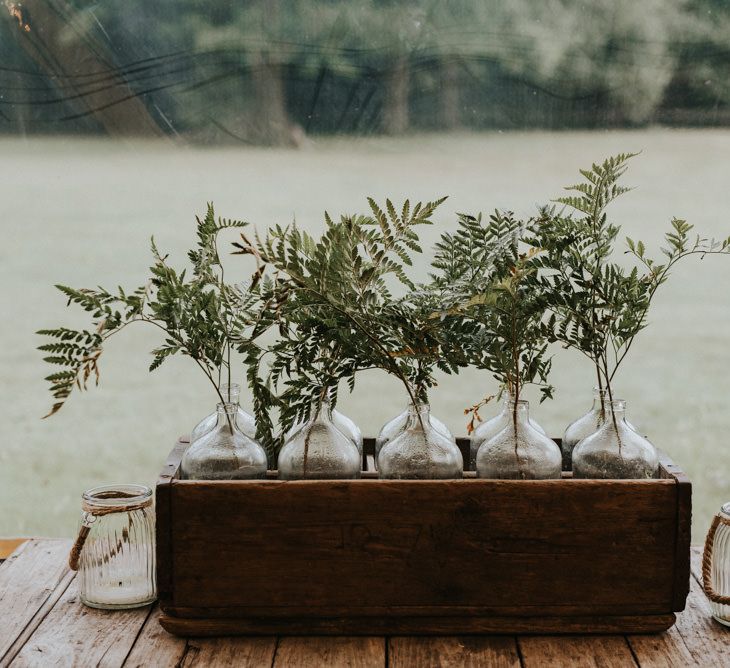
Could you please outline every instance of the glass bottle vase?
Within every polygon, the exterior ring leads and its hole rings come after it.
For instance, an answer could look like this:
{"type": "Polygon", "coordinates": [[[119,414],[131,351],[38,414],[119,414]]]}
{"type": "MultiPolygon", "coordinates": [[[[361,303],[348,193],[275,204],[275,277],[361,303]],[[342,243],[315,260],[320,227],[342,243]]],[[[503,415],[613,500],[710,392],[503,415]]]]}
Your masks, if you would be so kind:
{"type": "Polygon", "coordinates": [[[103,609],[127,609],[147,605],[156,599],[155,560],[155,516],[151,489],[141,485],[110,485],[87,490],[82,497],[83,511],[79,534],[69,560],[71,568],[77,570],[81,601],[88,606],[103,609]]]}
{"type": "MultiPolygon", "coordinates": [[[[335,426],[339,430],[354,442],[362,459],[363,449],[363,436],[361,430],[352,419],[335,409],[331,409],[331,405],[328,399],[324,399],[323,403],[330,405],[332,421],[335,426]]],[[[286,433],[284,437],[284,442],[291,440],[294,436],[306,423],[300,422],[291,427],[286,433]]]]}
{"type": "MultiPolygon", "coordinates": [[[[596,432],[603,424],[605,413],[604,405],[609,401],[607,390],[594,387],[593,392],[594,398],[591,410],[570,424],[566,429],[562,438],[561,447],[563,458],[563,470],[568,472],[571,468],[573,450],[580,441],[596,432]]],[[[633,430],[638,430],[626,420],[626,424],[633,430]]]]}
{"type": "Polygon", "coordinates": [[[225,403],[217,406],[217,423],[214,429],[204,434],[192,443],[182,456],[181,467],[182,477],[186,479],[213,480],[237,480],[266,478],[267,458],[265,450],[259,443],[242,432],[238,425],[237,418],[239,408],[237,404],[225,403]]]}
{"type": "MultiPolygon", "coordinates": [[[[470,470],[476,470],[476,456],[481,445],[495,436],[507,426],[512,418],[514,402],[509,393],[505,393],[501,412],[497,415],[480,424],[474,431],[471,436],[470,445],[470,470]]],[[[537,422],[530,418],[529,422],[533,429],[546,436],[545,431],[537,422]]]]}
{"type": "MultiPolygon", "coordinates": [[[[376,463],[383,446],[405,431],[408,425],[412,404],[409,403],[404,411],[385,424],[381,429],[375,441],[375,459],[376,463]]],[[[455,443],[455,439],[446,425],[440,420],[429,413],[429,420],[432,428],[445,437],[455,443]]]]}
{"type": "Polygon", "coordinates": [[[320,407],[319,412],[293,434],[285,443],[279,453],[278,462],[279,478],[286,480],[309,479],[356,479],[360,477],[362,465],[362,457],[355,443],[333,424],[331,407],[328,401],[323,401],[320,407]]]}
{"type": "Polygon", "coordinates": [[[658,455],[654,445],[630,427],[625,418],[626,402],[621,399],[605,403],[605,420],[597,431],[578,442],[572,453],[573,478],[604,479],[637,479],[656,478],[658,469],[658,455]]]}
{"type": "MultiPolygon", "coordinates": [[[[238,406],[238,410],[236,421],[241,431],[247,436],[252,439],[256,440],[256,426],[254,417],[240,407],[239,403],[240,391],[240,386],[236,384],[221,385],[220,391],[226,403],[234,404],[238,406]]],[[[217,410],[201,420],[191,432],[190,439],[191,443],[198,439],[205,434],[214,429],[218,421],[218,417],[217,410]]]]}
{"type": "Polygon", "coordinates": [[[405,428],[399,435],[384,444],[378,455],[378,465],[379,477],[385,479],[456,479],[463,477],[463,456],[452,438],[448,437],[434,427],[430,415],[430,408],[428,403],[410,407],[405,428]]]}
{"type": "Polygon", "coordinates": [[[560,479],[562,471],[562,458],[560,450],[556,443],[533,427],[529,419],[529,402],[520,400],[512,403],[511,414],[507,424],[501,431],[480,446],[476,458],[476,467],[477,477],[496,479],[560,479]]]}
{"type": "Polygon", "coordinates": [[[720,511],[714,518],[706,538],[702,564],[703,588],[709,600],[712,614],[715,620],[726,626],[730,626],[730,502],[722,506],[720,511]]]}

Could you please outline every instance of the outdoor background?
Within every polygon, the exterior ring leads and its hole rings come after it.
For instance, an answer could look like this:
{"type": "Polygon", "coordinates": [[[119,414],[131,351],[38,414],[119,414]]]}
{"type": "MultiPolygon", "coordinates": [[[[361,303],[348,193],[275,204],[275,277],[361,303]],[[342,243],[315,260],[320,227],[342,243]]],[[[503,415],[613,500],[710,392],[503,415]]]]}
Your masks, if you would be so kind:
{"type": "MultiPolygon", "coordinates": [[[[293,220],[314,233],[322,228],[323,212],[363,212],[366,197],[421,200],[450,195],[424,234],[425,248],[454,223],[456,212],[508,208],[527,216],[577,179],[577,170],[620,151],[643,151],[632,163],[625,182],[637,188],[610,209],[627,236],[642,238],[655,255],[671,216],[685,217],[707,236],[730,235],[730,5],[723,0],[526,0],[237,2],[213,0],[102,1],[0,0],[0,304],[4,317],[0,337],[0,535],[73,535],[83,489],[106,482],[153,482],[175,438],[212,410],[216,399],[193,364],[175,358],[151,375],[147,372],[157,335],[141,326],[115,338],[102,357],[102,386],[74,396],[57,416],[41,421],[51,404],[35,329],[83,322],[52,285],[134,287],[146,281],[151,235],[179,266],[194,238],[194,218],[213,200],[220,215],[247,219],[260,228],[293,220]]],[[[634,423],[688,472],[695,485],[694,539],[699,542],[720,502],[730,500],[729,410],[730,257],[686,261],[657,295],[649,329],[641,334],[616,382],[634,423]]],[[[554,366],[555,401],[533,406],[532,415],[554,436],[590,407],[593,371],[577,354],[558,351],[554,366]]],[[[382,374],[368,373],[339,405],[369,436],[405,405],[402,388],[382,374]]],[[[465,432],[464,408],[497,389],[488,374],[468,371],[458,378],[445,378],[432,394],[433,411],[459,435],[465,432]]],[[[227,258],[227,274],[246,278],[249,268],[242,259],[227,258]]],[[[429,253],[413,275],[424,278],[429,253]]]]}

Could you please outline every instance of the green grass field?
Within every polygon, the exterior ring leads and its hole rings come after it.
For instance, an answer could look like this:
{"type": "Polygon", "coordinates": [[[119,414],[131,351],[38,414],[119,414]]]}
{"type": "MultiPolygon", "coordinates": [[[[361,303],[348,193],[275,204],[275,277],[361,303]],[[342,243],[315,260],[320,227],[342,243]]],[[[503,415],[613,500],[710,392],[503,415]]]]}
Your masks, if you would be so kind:
{"type": "MultiPolygon", "coordinates": [[[[47,372],[36,349],[38,328],[79,321],[52,284],[137,286],[146,276],[150,235],[181,264],[194,234],[194,217],[212,200],[221,215],[248,219],[260,226],[293,220],[312,231],[320,229],[324,208],[334,212],[364,210],[364,196],[423,199],[449,194],[433,228],[424,232],[426,247],[454,221],[454,212],[509,208],[526,215],[576,179],[577,169],[615,152],[642,150],[625,179],[637,188],[612,209],[627,235],[641,238],[655,251],[672,215],[686,218],[709,235],[730,235],[730,131],[645,130],[620,132],[521,133],[421,136],[400,140],[321,140],[302,150],[233,148],[199,149],[173,145],[81,139],[0,139],[0,190],[2,237],[0,248],[0,292],[3,314],[1,357],[0,535],[71,536],[75,530],[81,491],[92,485],[115,482],[152,482],[174,440],[212,408],[215,400],[192,364],[175,359],[150,376],[148,351],[158,342],[156,331],[131,328],[114,340],[102,359],[102,386],[74,397],[56,417],[41,421],[51,402],[42,378],[47,372]]],[[[695,483],[694,540],[700,541],[714,511],[730,497],[729,402],[730,398],[730,257],[686,262],[657,297],[651,328],[640,337],[616,384],[629,403],[629,418],[684,467],[695,483]]],[[[568,422],[589,408],[593,378],[591,367],[575,354],[560,351],[554,363],[555,402],[533,407],[533,414],[552,435],[560,435],[568,422]]],[[[406,402],[401,389],[392,380],[374,372],[363,375],[353,395],[341,397],[340,407],[371,435],[406,402]]],[[[445,378],[432,394],[432,410],[457,433],[464,433],[463,408],[496,389],[491,378],[471,370],[458,378],[445,378]]],[[[228,275],[246,277],[249,266],[236,257],[227,262],[228,275]]]]}

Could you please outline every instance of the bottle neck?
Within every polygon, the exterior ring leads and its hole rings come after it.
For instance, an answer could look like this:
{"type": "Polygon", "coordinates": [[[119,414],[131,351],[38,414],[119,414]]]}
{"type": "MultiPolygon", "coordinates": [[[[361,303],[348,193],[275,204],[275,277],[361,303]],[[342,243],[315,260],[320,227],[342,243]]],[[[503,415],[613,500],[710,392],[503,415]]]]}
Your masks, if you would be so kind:
{"type": "Polygon", "coordinates": [[[611,426],[615,423],[616,425],[625,423],[626,407],[626,402],[622,400],[614,400],[613,402],[606,400],[604,408],[605,408],[606,424],[611,426]]]}
{"type": "Polygon", "coordinates": [[[328,397],[322,398],[318,411],[317,402],[313,402],[311,413],[312,419],[313,422],[322,423],[331,423],[332,419],[332,410],[330,401],[328,397]]]}
{"type": "Polygon", "coordinates": [[[522,426],[529,425],[529,402],[520,399],[518,402],[510,401],[505,407],[508,412],[509,421],[510,425],[516,423],[517,426],[524,425],[522,426]]]}
{"type": "Polygon", "coordinates": [[[236,384],[223,384],[220,388],[220,392],[223,398],[225,403],[228,403],[238,405],[240,396],[240,385],[236,384]]]}
{"type": "Polygon", "coordinates": [[[416,404],[411,404],[408,409],[408,419],[406,429],[415,429],[422,430],[430,426],[430,405],[426,403],[420,403],[416,404]]]}
{"type": "Polygon", "coordinates": [[[217,409],[217,427],[224,427],[229,431],[236,428],[236,421],[238,410],[238,404],[230,403],[224,403],[222,404],[218,404],[217,409]]]}

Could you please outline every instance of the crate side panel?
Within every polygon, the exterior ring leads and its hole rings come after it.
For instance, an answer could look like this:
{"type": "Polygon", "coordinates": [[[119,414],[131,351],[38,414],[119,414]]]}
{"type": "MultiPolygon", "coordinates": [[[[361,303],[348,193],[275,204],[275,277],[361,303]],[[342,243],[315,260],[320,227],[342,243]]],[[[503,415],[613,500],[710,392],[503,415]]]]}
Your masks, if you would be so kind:
{"type": "Polygon", "coordinates": [[[531,482],[463,480],[410,482],[404,481],[196,483],[172,481],[172,512],[175,606],[204,608],[305,606],[360,609],[405,606],[487,606],[492,608],[521,606],[595,606],[601,610],[620,609],[622,614],[670,611],[674,578],[674,552],[676,536],[676,485],[671,481],[567,481],[531,482]]]}

